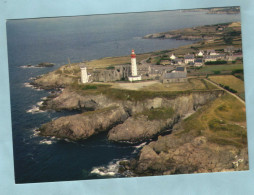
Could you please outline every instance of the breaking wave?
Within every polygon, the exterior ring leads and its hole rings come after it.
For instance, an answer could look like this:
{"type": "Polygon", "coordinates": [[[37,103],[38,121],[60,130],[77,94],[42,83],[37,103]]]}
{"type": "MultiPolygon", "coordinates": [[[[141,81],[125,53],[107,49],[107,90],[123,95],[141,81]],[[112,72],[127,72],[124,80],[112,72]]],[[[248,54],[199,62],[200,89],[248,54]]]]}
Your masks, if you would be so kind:
{"type": "Polygon", "coordinates": [[[119,163],[124,160],[126,160],[125,158],[123,159],[116,159],[110,162],[109,163],[108,165],[104,166],[93,167],[92,172],[91,170],[90,174],[94,174],[102,176],[106,176],[111,177],[120,176],[119,172],[118,174],[119,165],[120,167],[119,163]]]}
{"type": "Polygon", "coordinates": [[[22,65],[24,66],[20,66],[20,68],[43,68],[35,65],[22,65]]]}
{"type": "Polygon", "coordinates": [[[39,144],[45,144],[50,145],[54,143],[55,143],[55,141],[44,139],[40,141],[39,144]]]}
{"type": "Polygon", "coordinates": [[[25,82],[27,83],[24,83],[24,86],[30,88],[31,88],[37,91],[42,91],[43,89],[38,88],[29,83],[25,82]]]}
{"type": "Polygon", "coordinates": [[[139,152],[147,143],[148,142],[144,142],[144,143],[139,144],[141,145],[135,146],[134,145],[135,150],[131,153],[134,154],[135,154],[139,152]]]}
{"type": "Polygon", "coordinates": [[[26,111],[27,113],[31,113],[32,114],[45,112],[46,111],[40,110],[40,107],[35,105],[33,105],[32,108],[26,111]]]}
{"type": "Polygon", "coordinates": [[[32,130],[33,134],[29,136],[31,137],[30,138],[38,137],[39,136],[39,132],[37,127],[33,129],[32,130]]]}

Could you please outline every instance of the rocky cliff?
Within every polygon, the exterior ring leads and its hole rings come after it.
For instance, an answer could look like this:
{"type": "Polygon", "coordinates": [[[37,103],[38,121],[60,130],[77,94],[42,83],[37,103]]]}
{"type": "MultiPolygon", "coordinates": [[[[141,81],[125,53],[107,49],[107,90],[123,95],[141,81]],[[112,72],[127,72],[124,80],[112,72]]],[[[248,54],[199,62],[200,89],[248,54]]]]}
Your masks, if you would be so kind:
{"type": "MultiPolygon", "coordinates": [[[[147,145],[145,145],[135,159],[120,162],[119,173],[123,174],[128,173],[134,176],[174,174],[225,171],[244,170],[248,169],[248,154],[243,131],[237,128],[233,122],[230,122],[230,126],[236,129],[230,135],[225,128],[225,122],[221,123],[223,127],[215,132],[208,128],[207,133],[201,133],[205,130],[194,130],[199,128],[198,124],[192,125],[193,130],[183,128],[182,124],[185,120],[185,118],[193,114],[211,112],[215,113],[222,112],[231,113],[227,110],[220,108],[228,102],[223,90],[195,91],[180,94],[151,96],[151,97],[133,101],[131,97],[124,99],[111,98],[103,93],[89,93],[86,91],[82,94],[67,87],[60,95],[47,101],[44,106],[44,109],[54,109],[59,110],[66,109],[70,110],[77,109],[87,111],[80,114],[59,118],[44,125],[39,129],[41,135],[48,136],[54,136],[62,138],[68,138],[73,140],[86,139],[102,131],[108,131],[108,140],[116,142],[138,143],[145,141],[152,141],[147,145]],[[209,110],[210,104],[214,104],[213,111],[209,110]],[[162,135],[165,131],[172,132],[168,135],[162,135]],[[217,135],[225,135],[224,140],[217,135]],[[234,139],[239,141],[234,143],[234,139]],[[229,136],[237,136],[233,138],[229,136]]],[[[214,121],[214,120],[202,118],[207,116],[202,116],[200,120],[214,121]]],[[[230,108],[237,102],[231,101],[231,105],[225,107],[230,108]]]]}
{"type": "Polygon", "coordinates": [[[134,143],[141,142],[152,138],[163,132],[168,131],[182,118],[194,112],[199,107],[215,99],[223,94],[223,91],[215,90],[216,91],[198,92],[194,92],[188,95],[182,95],[175,98],[174,99],[160,98],[149,99],[149,100],[132,105],[130,107],[131,112],[133,116],[131,117],[122,124],[117,126],[110,130],[108,135],[108,139],[112,141],[122,142],[126,142],[126,141],[134,143]],[[168,109],[172,109],[172,112],[168,112],[167,108],[168,109]],[[147,115],[152,117],[148,119],[147,115]],[[157,111],[156,110],[157,108],[161,108],[157,111]],[[134,117],[136,113],[138,116],[134,117]]]}
{"type": "Polygon", "coordinates": [[[86,139],[89,137],[102,131],[106,131],[118,124],[121,123],[127,119],[128,115],[122,107],[112,106],[113,107],[108,107],[97,111],[87,112],[81,114],[77,114],[72,116],[62,117],[43,125],[39,130],[41,135],[48,136],[55,136],[61,138],[68,138],[74,140],[86,139]]]}
{"type": "Polygon", "coordinates": [[[117,142],[130,142],[135,143],[151,139],[161,133],[171,129],[176,122],[181,118],[196,110],[199,107],[223,94],[222,90],[195,92],[168,98],[163,98],[157,97],[141,101],[129,101],[113,100],[102,94],[93,94],[81,95],[75,91],[66,88],[59,96],[49,100],[44,103],[43,109],[50,109],[59,110],[66,109],[71,110],[75,109],[84,110],[92,110],[92,111],[81,114],[66,117],[62,117],[56,120],[42,126],[40,130],[42,135],[48,135],[73,139],[83,139],[102,131],[110,130],[108,136],[109,140],[117,142]]]}
{"type": "Polygon", "coordinates": [[[185,174],[190,173],[219,172],[227,171],[244,170],[248,170],[248,154],[246,148],[240,150],[233,146],[226,145],[222,146],[208,142],[207,138],[203,136],[195,137],[189,136],[180,138],[174,134],[161,137],[156,141],[152,142],[144,147],[141,151],[138,158],[135,160],[129,161],[125,161],[122,165],[120,169],[122,173],[127,170],[132,171],[134,175],[138,176],[153,175],[185,174]]]}
{"type": "Polygon", "coordinates": [[[157,140],[151,142],[142,148],[137,158],[127,161],[120,162],[119,172],[124,175],[131,172],[135,176],[176,174],[214,172],[244,170],[248,170],[248,161],[247,138],[246,124],[244,115],[245,111],[244,105],[235,98],[226,94],[207,103],[190,116],[179,121],[173,126],[172,133],[168,135],[159,136],[157,140]]]}
{"type": "Polygon", "coordinates": [[[77,65],[79,64],[73,64],[69,65],[65,65],[53,71],[43,75],[38,76],[38,77],[33,80],[32,80],[31,84],[36,87],[44,89],[53,89],[65,87],[70,85],[74,83],[77,83],[80,78],[80,67],[77,65]]]}
{"type": "Polygon", "coordinates": [[[41,109],[45,110],[50,109],[59,111],[62,110],[79,110],[90,111],[94,110],[115,105],[120,105],[119,102],[111,100],[104,95],[100,94],[90,94],[82,95],[80,94],[76,91],[69,88],[65,88],[57,97],[53,98],[50,98],[46,100],[41,108],[41,109]]]}

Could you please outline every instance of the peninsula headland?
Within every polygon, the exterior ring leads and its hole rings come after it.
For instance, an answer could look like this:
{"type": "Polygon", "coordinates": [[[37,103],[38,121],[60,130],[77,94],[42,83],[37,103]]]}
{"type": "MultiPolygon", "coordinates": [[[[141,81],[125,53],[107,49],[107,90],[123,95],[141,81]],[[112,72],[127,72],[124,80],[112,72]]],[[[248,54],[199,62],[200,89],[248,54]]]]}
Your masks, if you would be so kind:
{"type": "Polygon", "coordinates": [[[120,162],[119,173],[123,175],[138,176],[227,171],[248,170],[247,136],[244,97],[242,58],[240,54],[241,50],[241,24],[236,22],[226,24],[210,25],[147,35],[143,38],[150,39],[179,39],[196,40],[193,44],[173,49],[135,55],[133,51],[131,58],[137,59],[137,72],[141,74],[142,80],[131,82],[127,80],[130,63],[130,56],[104,58],[85,62],[90,81],[84,84],[80,80],[82,74],[80,68],[80,63],[65,65],[54,71],[38,77],[30,83],[38,88],[49,89],[58,89],[63,88],[63,90],[45,100],[40,109],[47,110],[78,110],[81,114],[61,117],[43,125],[39,128],[40,136],[52,136],[74,140],[87,139],[101,132],[108,132],[108,140],[118,143],[135,144],[147,142],[135,159],[131,159],[120,162]],[[216,60],[206,60],[215,55],[216,60]],[[203,60],[198,64],[197,59],[203,60]],[[223,80],[220,76],[229,80],[223,80]]]}

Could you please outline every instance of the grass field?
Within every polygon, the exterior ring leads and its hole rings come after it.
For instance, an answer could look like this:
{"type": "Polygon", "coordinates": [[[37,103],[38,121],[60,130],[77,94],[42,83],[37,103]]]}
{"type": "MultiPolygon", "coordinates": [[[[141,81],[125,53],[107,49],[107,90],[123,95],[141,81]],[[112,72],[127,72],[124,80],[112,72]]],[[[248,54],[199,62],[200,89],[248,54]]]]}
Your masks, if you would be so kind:
{"type": "Polygon", "coordinates": [[[205,90],[216,89],[216,87],[212,85],[211,84],[206,82],[205,80],[196,78],[190,78],[189,77],[188,82],[184,83],[174,83],[166,84],[158,83],[148,86],[145,87],[141,90],[156,91],[178,91],[195,90],[205,90]]]}
{"type": "Polygon", "coordinates": [[[197,71],[203,72],[207,72],[222,71],[230,71],[242,69],[241,70],[243,69],[243,64],[235,64],[233,65],[207,65],[203,67],[199,70],[197,71]]]}
{"type": "Polygon", "coordinates": [[[151,99],[157,97],[167,98],[169,99],[174,98],[180,95],[193,93],[191,92],[196,91],[203,91],[218,89],[209,83],[202,79],[196,78],[190,78],[187,83],[182,83],[162,84],[157,81],[153,81],[133,83],[104,83],[82,84],[74,83],[70,86],[70,90],[73,90],[77,92],[81,95],[96,94],[103,94],[107,96],[112,99],[127,101],[125,100],[134,101],[141,101],[147,99],[151,99]],[[132,86],[134,87],[129,87],[132,86]]]}
{"type": "Polygon", "coordinates": [[[139,115],[143,115],[147,116],[147,119],[151,121],[154,120],[166,120],[173,116],[174,112],[175,111],[171,108],[159,107],[161,108],[157,108],[145,110],[143,112],[135,114],[134,117],[135,118],[139,116],[139,115]]]}
{"type": "Polygon", "coordinates": [[[231,145],[235,146],[239,148],[246,147],[247,145],[246,117],[245,106],[235,98],[229,95],[230,94],[226,94],[221,97],[216,99],[215,101],[211,102],[186,119],[182,122],[182,126],[184,130],[178,133],[178,136],[184,136],[186,132],[196,136],[206,136],[210,142],[215,143],[221,145],[231,145]]]}
{"type": "Polygon", "coordinates": [[[216,76],[209,76],[209,79],[218,84],[221,84],[225,86],[229,86],[230,88],[235,90],[237,91],[237,95],[241,96],[241,97],[243,96],[245,91],[244,88],[244,82],[241,80],[232,75],[218,75],[216,76]]]}

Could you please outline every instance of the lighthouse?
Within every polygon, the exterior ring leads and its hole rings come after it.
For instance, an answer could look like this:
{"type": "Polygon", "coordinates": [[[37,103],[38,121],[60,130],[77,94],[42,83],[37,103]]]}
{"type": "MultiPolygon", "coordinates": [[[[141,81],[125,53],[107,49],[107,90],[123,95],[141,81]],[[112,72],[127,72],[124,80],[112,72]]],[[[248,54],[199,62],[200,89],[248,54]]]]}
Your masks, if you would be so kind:
{"type": "Polygon", "coordinates": [[[134,49],[132,49],[131,58],[131,71],[132,75],[131,73],[132,76],[137,76],[137,70],[136,59],[136,55],[134,51],[134,49]]]}
{"type": "Polygon", "coordinates": [[[134,49],[132,49],[131,56],[131,75],[132,76],[128,77],[128,80],[132,82],[132,81],[136,81],[141,80],[141,75],[140,77],[137,73],[136,56],[136,53],[135,55],[134,49]]]}

